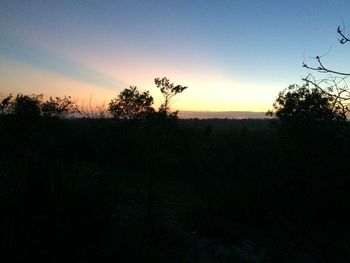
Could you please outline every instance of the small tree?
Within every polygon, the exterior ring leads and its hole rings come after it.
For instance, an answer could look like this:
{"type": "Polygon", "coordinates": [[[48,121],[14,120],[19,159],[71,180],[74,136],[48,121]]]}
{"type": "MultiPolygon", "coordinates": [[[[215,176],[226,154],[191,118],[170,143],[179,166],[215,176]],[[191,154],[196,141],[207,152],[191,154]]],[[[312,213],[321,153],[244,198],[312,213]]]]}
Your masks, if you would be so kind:
{"type": "MultiPolygon", "coordinates": [[[[281,148],[286,149],[281,152],[286,155],[280,158],[286,158],[292,162],[296,161],[300,162],[300,158],[293,159],[298,156],[303,156],[302,160],[306,162],[309,155],[313,156],[313,161],[317,162],[317,156],[327,148],[331,149],[340,142],[342,137],[348,133],[346,120],[346,116],[339,105],[334,98],[321,90],[307,83],[302,85],[292,85],[283,91],[279,93],[273,105],[273,109],[266,114],[277,117],[278,121],[274,122],[277,138],[281,148]]],[[[303,161],[299,166],[307,165],[303,161]]]]}
{"type": "Polygon", "coordinates": [[[76,102],[72,100],[70,96],[64,96],[63,98],[57,97],[56,96],[54,100],[51,96],[48,101],[46,101],[41,104],[41,113],[43,117],[50,118],[65,118],[72,114],[73,114],[79,111],[76,105],[76,102]]]}
{"type": "Polygon", "coordinates": [[[112,99],[109,104],[109,108],[108,109],[114,118],[119,119],[125,119],[129,120],[134,119],[140,119],[144,118],[148,114],[154,112],[154,110],[152,106],[153,102],[153,97],[149,95],[149,90],[142,93],[138,91],[136,86],[132,86],[125,89],[119,94],[117,98],[112,99]]]}
{"type": "Polygon", "coordinates": [[[178,112],[170,113],[170,106],[173,101],[174,96],[178,94],[183,92],[184,90],[188,88],[189,87],[178,85],[176,86],[172,83],[165,77],[161,78],[163,79],[157,78],[155,80],[156,87],[159,88],[163,96],[164,100],[159,109],[160,112],[164,112],[167,116],[171,116],[176,117],[178,112]]]}
{"type": "Polygon", "coordinates": [[[13,114],[18,117],[28,119],[35,119],[40,118],[41,114],[41,105],[43,97],[43,95],[42,94],[38,95],[32,94],[34,95],[26,95],[18,94],[12,103],[12,114],[13,114]]]}
{"type": "Polygon", "coordinates": [[[346,116],[341,105],[336,101],[334,97],[314,86],[311,86],[309,82],[301,86],[295,85],[291,85],[285,90],[279,93],[277,98],[273,105],[273,110],[267,112],[267,115],[275,116],[284,123],[306,123],[328,121],[342,121],[346,120],[346,116]]]}

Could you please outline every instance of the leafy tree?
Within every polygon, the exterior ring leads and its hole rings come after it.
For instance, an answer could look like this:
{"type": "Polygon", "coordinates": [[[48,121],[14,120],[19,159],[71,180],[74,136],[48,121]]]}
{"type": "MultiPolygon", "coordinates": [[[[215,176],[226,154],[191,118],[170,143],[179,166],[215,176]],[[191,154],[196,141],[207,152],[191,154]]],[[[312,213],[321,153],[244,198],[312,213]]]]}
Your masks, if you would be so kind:
{"type": "MultiPolygon", "coordinates": [[[[350,110],[349,106],[350,96],[350,90],[346,82],[346,78],[350,75],[350,73],[336,70],[331,67],[326,66],[322,60],[322,56],[315,56],[316,65],[310,66],[303,62],[303,67],[311,70],[314,72],[331,74],[326,78],[317,81],[310,73],[306,78],[302,79],[307,83],[310,84],[319,90],[320,92],[325,94],[332,99],[332,103],[337,109],[337,110],[342,112],[344,119],[350,110]]],[[[345,29],[345,26],[342,27],[338,26],[337,30],[337,34],[340,36],[339,40],[340,44],[344,44],[349,43],[350,39],[345,29]]]]}
{"type": "Polygon", "coordinates": [[[39,118],[41,115],[41,105],[43,97],[43,95],[42,94],[38,95],[32,94],[34,95],[28,95],[18,94],[12,103],[12,114],[16,115],[16,116],[21,118],[32,119],[39,118]]]}
{"type": "Polygon", "coordinates": [[[64,96],[63,98],[57,97],[56,96],[54,100],[51,96],[48,101],[43,102],[41,105],[41,113],[43,117],[50,118],[65,118],[72,114],[73,114],[79,111],[78,110],[75,101],[72,100],[70,96],[64,96]]]}
{"type": "Polygon", "coordinates": [[[19,94],[14,98],[11,94],[1,100],[0,105],[0,115],[12,115],[23,118],[37,118],[41,117],[50,118],[65,118],[79,111],[76,105],[76,102],[72,100],[70,96],[64,96],[63,98],[57,97],[54,98],[50,97],[48,101],[43,101],[43,94],[37,95],[27,95],[19,94]]]}
{"type": "Polygon", "coordinates": [[[170,113],[170,106],[173,101],[174,96],[178,94],[183,92],[184,90],[188,88],[189,87],[178,85],[175,86],[173,83],[170,83],[169,79],[165,77],[161,78],[163,79],[157,78],[155,80],[156,87],[159,88],[163,96],[164,100],[159,109],[160,112],[164,112],[167,116],[171,116],[176,117],[178,112],[170,113]]]}
{"type": "Polygon", "coordinates": [[[279,93],[277,98],[273,105],[273,109],[266,114],[276,117],[284,123],[305,123],[325,121],[345,120],[346,116],[341,105],[333,97],[314,86],[307,83],[301,86],[295,85],[290,85],[287,89],[279,93]]]}
{"type": "Polygon", "coordinates": [[[149,90],[142,93],[138,91],[136,86],[131,86],[131,87],[124,89],[118,96],[110,101],[108,110],[114,118],[119,119],[125,119],[129,120],[134,119],[141,119],[150,113],[155,112],[152,106],[153,102],[153,97],[149,94],[149,90]]]}
{"type": "Polygon", "coordinates": [[[9,95],[2,99],[2,101],[0,103],[0,116],[2,115],[9,114],[11,112],[12,104],[11,102],[13,97],[12,94],[9,94],[9,95]]]}
{"type": "MultiPolygon", "coordinates": [[[[324,79],[317,81],[310,73],[306,78],[302,79],[307,83],[311,84],[321,92],[326,94],[333,99],[333,104],[337,106],[343,112],[344,118],[349,112],[350,90],[346,82],[346,78],[350,75],[350,73],[333,69],[333,68],[325,65],[322,60],[322,56],[315,56],[316,65],[310,66],[303,62],[303,67],[312,70],[313,72],[324,73],[330,74],[330,76],[324,79]]],[[[345,29],[345,26],[343,27],[338,26],[337,30],[337,34],[340,36],[339,40],[340,44],[345,44],[350,42],[350,39],[345,29]]]]}

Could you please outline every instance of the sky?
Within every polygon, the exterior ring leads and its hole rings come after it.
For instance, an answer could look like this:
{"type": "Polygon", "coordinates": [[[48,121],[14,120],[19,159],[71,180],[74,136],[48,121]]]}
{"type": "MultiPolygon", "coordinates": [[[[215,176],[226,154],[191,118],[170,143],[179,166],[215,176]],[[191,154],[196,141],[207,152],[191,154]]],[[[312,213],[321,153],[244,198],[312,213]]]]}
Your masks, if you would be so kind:
{"type": "Polygon", "coordinates": [[[336,30],[339,24],[350,30],[350,0],[260,0],[172,0],[127,0],[0,0],[0,95],[15,94],[43,94],[47,96],[59,96],[70,95],[82,104],[91,99],[96,104],[107,103],[121,91],[130,86],[137,86],[140,91],[149,90],[157,107],[162,101],[162,95],[153,82],[155,77],[168,77],[172,83],[190,87],[177,97],[172,105],[173,109],[196,111],[268,111],[280,91],[295,83],[300,84],[309,71],[301,66],[303,62],[314,66],[314,56],[325,54],[322,61],[330,67],[345,71],[350,69],[349,46],[339,44],[336,30]]]}

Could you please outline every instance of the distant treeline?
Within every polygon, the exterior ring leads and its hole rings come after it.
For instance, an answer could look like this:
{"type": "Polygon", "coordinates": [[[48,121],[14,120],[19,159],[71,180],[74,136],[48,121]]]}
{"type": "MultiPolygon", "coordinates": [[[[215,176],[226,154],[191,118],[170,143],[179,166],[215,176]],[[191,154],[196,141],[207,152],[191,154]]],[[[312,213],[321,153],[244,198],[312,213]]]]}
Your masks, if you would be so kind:
{"type": "MultiPolygon", "coordinates": [[[[3,262],[23,262],[34,261],[57,262],[68,260],[78,262],[268,262],[350,262],[350,178],[349,174],[350,152],[349,108],[350,91],[343,77],[350,74],[328,69],[317,56],[316,67],[303,66],[313,71],[336,74],[336,76],[317,81],[309,74],[302,85],[292,85],[280,92],[267,115],[274,118],[267,120],[178,120],[178,112],[170,110],[172,99],[188,87],[171,84],[167,78],[155,78],[155,84],[163,96],[163,102],[158,109],[153,108],[153,99],[149,92],[139,92],[135,86],[124,90],[106,106],[100,106],[95,112],[89,105],[87,110],[79,108],[70,97],[43,99],[43,95],[21,95],[4,97],[0,103],[0,257],[3,262]],[[72,118],[79,113],[85,118],[72,118]]],[[[341,45],[350,42],[343,28],[337,27],[341,45]]]]}
{"type": "Polygon", "coordinates": [[[331,94],[309,85],[293,85],[279,94],[269,114],[273,119],[257,120],[199,119],[179,120],[176,112],[171,111],[169,105],[172,97],[185,88],[170,85],[165,78],[156,81],[166,94],[164,104],[157,110],[152,107],[153,100],[147,92],[141,93],[134,86],[124,90],[107,106],[110,117],[106,118],[104,114],[74,118],[79,109],[70,97],[43,99],[42,95],[9,95],[1,100],[0,110],[0,215],[0,253],[5,262],[21,262],[31,260],[44,260],[50,262],[71,259],[77,262],[108,260],[128,262],[246,262],[258,257],[261,262],[346,262],[350,260],[349,240],[350,180],[348,166],[350,159],[350,135],[349,124],[346,120],[347,108],[331,94]]]}
{"type": "MultiPolygon", "coordinates": [[[[179,120],[156,111],[144,118],[69,119],[66,111],[52,111],[56,114],[47,114],[40,97],[20,95],[12,98],[11,113],[3,105],[0,120],[0,136],[2,143],[0,150],[0,206],[1,212],[0,227],[1,257],[6,261],[16,262],[37,259],[54,262],[63,259],[72,259],[77,262],[113,259],[122,262],[216,262],[243,262],[257,256],[264,262],[349,262],[349,238],[350,180],[347,164],[350,160],[350,136],[347,123],[338,118],[312,119],[289,119],[259,120],[179,120]],[[38,107],[26,102],[36,100],[40,102],[38,107]]],[[[52,104],[59,105],[61,100],[52,99],[52,104]]]]}

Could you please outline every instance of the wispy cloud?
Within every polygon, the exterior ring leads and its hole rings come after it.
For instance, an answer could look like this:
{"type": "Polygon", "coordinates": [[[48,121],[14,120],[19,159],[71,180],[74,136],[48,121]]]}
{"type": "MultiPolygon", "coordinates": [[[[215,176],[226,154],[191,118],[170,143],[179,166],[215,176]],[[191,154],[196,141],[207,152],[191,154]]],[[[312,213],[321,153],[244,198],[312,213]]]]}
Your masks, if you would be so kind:
{"type": "Polygon", "coordinates": [[[117,87],[124,87],[128,85],[122,81],[111,77],[81,64],[74,62],[69,59],[54,53],[55,52],[45,50],[45,49],[23,40],[24,39],[17,39],[9,37],[3,37],[0,41],[0,57],[30,66],[39,69],[62,75],[66,77],[74,79],[105,88],[114,90],[117,87]]]}

